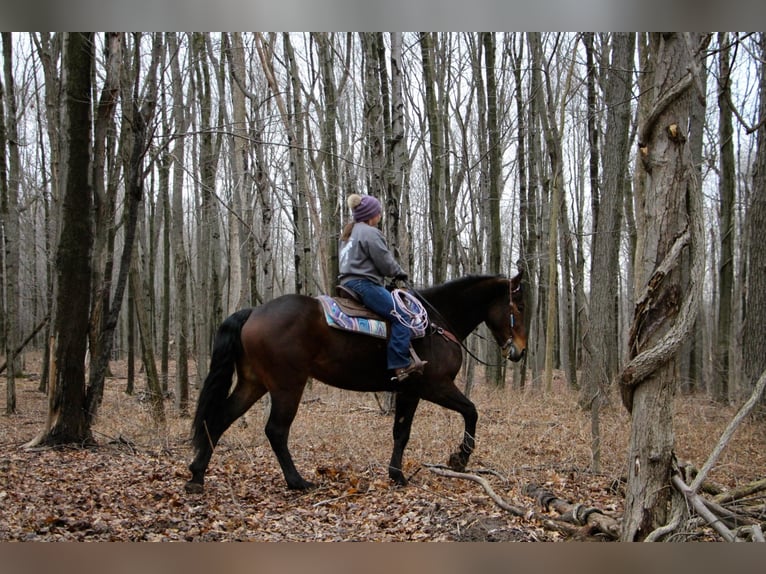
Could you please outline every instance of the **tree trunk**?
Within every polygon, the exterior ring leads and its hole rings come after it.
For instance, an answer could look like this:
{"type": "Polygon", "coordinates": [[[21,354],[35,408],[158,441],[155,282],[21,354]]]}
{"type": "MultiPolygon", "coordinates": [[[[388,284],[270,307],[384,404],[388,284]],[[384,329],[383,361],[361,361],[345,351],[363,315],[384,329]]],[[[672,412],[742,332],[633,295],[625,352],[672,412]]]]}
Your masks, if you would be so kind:
{"type": "Polygon", "coordinates": [[[431,159],[428,181],[428,189],[431,238],[433,250],[432,255],[432,279],[434,283],[440,283],[446,280],[447,266],[447,252],[445,236],[446,232],[446,217],[444,210],[446,203],[443,176],[443,160],[445,153],[444,138],[442,132],[442,122],[440,116],[436,91],[435,54],[434,40],[432,33],[424,32],[420,34],[420,45],[422,57],[423,79],[425,90],[425,101],[428,124],[431,159]]]}
{"type": "Polygon", "coordinates": [[[715,346],[715,378],[712,382],[712,398],[718,403],[729,404],[729,353],[732,324],[733,264],[735,181],[736,174],[731,103],[730,51],[728,33],[718,33],[719,53],[718,93],[720,168],[719,191],[720,210],[719,214],[720,256],[718,268],[719,300],[717,323],[717,340],[715,346]]]}
{"type": "MultiPolygon", "coordinates": [[[[759,88],[759,113],[757,117],[761,119],[757,132],[756,165],[754,171],[750,204],[747,214],[747,226],[750,234],[747,255],[747,279],[743,341],[743,374],[748,388],[753,388],[759,376],[766,368],[766,339],[763,335],[763,327],[766,322],[766,250],[763,246],[766,242],[766,124],[763,120],[766,116],[766,74],[761,73],[759,88]]],[[[759,33],[760,56],[762,60],[766,60],[766,33],[759,33]]],[[[766,413],[766,399],[762,395],[759,414],[763,417],[766,413]]]]}
{"type": "Polygon", "coordinates": [[[619,252],[621,232],[622,194],[627,173],[628,149],[628,132],[631,114],[630,105],[631,82],[635,42],[633,33],[615,33],[612,42],[612,62],[607,74],[607,81],[604,104],[607,112],[603,154],[604,183],[601,187],[598,217],[594,221],[590,283],[591,289],[589,316],[588,339],[584,349],[583,381],[579,402],[585,408],[590,408],[590,404],[599,393],[605,400],[611,382],[618,371],[618,326],[617,315],[619,264],[619,252]]]}
{"type": "MultiPolygon", "coordinates": [[[[147,93],[146,100],[139,108],[138,95],[139,77],[135,77],[134,94],[130,102],[125,104],[131,111],[131,121],[127,123],[128,136],[124,139],[129,143],[129,153],[125,168],[125,184],[126,188],[124,214],[125,230],[123,251],[121,256],[113,298],[102,294],[103,302],[111,300],[110,306],[104,309],[105,315],[99,323],[97,353],[92,362],[87,393],[87,410],[90,424],[94,421],[97,411],[102,399],[104,382],[114,343],[114,332],[117,327],[128,280],[139,216],[139,210],[143,197],[144,175],[144,154],[149,145],[148,127],[151,123],[156,105],[157,84],[156,75],[161,47],[155,35],[153,50],[152,64],[147,76],[147,93]]],[[[110,290],[111,282],[104,277],[105,285],[103,291],[110,290]]],[[[107,267],[110,278],[112,274],[111,264],[107,267]]],[[[136,44],[139,44],[140,35],[136,34],[136,44]]]]}
{"type": "MultiPolygon", "coordinates": [[[[176,344],[177,348],[176,383],[176,406],[183,417],[188,415],[189,401],[188,358],[189,315],[188,292],[188,267],[184,241],[184,205],[183,201],[184,179],[185,137],[177,137],[173,149],[174,166],[171,204],[172,212],[171,240],[173,245],[175,277],[177,298],[177,315],[176,344]]],[[[172,54],[171,67],[173,86],[174,117],[175,133],[185,135],[187,124],[186,106],[183,95],[177,38],[175,32],[167,35],[169,49],[172,54]]]]}
{"type": "Polygon", "coordinates": [[[65,125],[62,133],[67,135],[64,149],[66,168],[61,230],[56,258],[57,280],[57,303],[52,334],[53,346],[53,365],[49,395],[49,414],[43,434],[32,443],[52,445],[72,443],[83,444],[93,441],[85,406],[85,358],[87,345],[90,290],[82,287],[90,285],[91,275],[91,250],[93,239],[91,224],[92,192],[90,182],[91,67],[94,57],[93,33],[69,33],[65,41],[65,125]]]}
{"type": "Polygon", "coordinates": [[[17,371],[16,350],[20,338],[18,334],[20,327],[19,304],[20,239],[19,232],[19,195],[21,179],[21,168],[17,122],[17,110],[12,62],[13,56],[12,36],[10,32],[2,32],[4,66],[5,94],[0,83],[0,100],[4,99],[7,114],[3,114],[2,103],[0,105],[0,129],[5,129],[5,133],[0,138],[0,144],[3,148],[0,168],[3,178],[0,220],[2,224],[3,300],[3,336],[7,363],[6,414],[14,414],[16,410],[15,376],[17,371]],[[5,155],[6,144],[8,150],[7,169],[7,178],[5,155]]]}
{"type": "Polygon", "coordinates": [[[631,361],[623,371],[620,381],[624,404],[630,413],[632,422],[629,449],[629,472],[622,535],[622,541],[640,541],[666,522],[669,516],[672,490],[670,479],[674,442],[673,417],[673,401],[676,382],[676,356],[681,344],[691,331],[696,315],[701,289],[701,276],[704,270],[704,249],[701,220],[701,190],[695,177],[687,140],[693,86],[698,79],[696,75],[700,36],[695,34],[650,34],[648,60],[655,64],[651,70],[641,69],[642,74],[651,74],[650,90],[642,96],[650,99],[649,113],[639,120],[639,149],[636,169],[645,184],[636,198],[639,241],[636,257],[636,304],[630,339],[631,361]],[[687,292],[683,291],[679,256],[686,245],[690,246],[692,254],[692,277],[687,292]]]}

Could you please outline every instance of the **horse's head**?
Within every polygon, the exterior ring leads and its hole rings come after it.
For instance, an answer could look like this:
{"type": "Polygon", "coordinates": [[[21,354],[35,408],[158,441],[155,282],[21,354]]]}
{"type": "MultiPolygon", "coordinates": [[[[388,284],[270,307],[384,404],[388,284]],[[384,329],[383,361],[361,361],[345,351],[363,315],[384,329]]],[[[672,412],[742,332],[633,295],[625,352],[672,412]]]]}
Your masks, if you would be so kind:
{"type": "Polygon", "coordinates": [[[501,347],[503,356],[507,359],[516,362],[523,358],[526,353],[527,345],[527,336],[523,314],[524,308],[522,288],[522,272],[509,280],[509,292],[502,303],[498,305],[491,327],[494,335],[501,347]]]}

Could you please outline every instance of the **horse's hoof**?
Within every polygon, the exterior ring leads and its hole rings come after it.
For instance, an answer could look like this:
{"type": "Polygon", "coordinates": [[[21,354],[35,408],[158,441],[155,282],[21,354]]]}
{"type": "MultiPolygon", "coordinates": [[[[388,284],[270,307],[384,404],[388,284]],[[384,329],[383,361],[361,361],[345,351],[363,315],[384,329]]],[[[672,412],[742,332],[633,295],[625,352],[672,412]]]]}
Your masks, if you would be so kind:
{"type": "Polygon", "coordinates": [[[463,459],[459,453],[452,453],[449,458],[448,463],[448,467],[452,470],[456,472],[464,472],[466,468],[466,463],[463,459]]]}
{"type": "Polygon", "coordinates": [[[408,482],[403,473],[399,472],[397,473],[391,473],[389,476],[390,480],[397,486],[403,487],[407,486],[408,482]]]}
{"type": "Polygon", "coordinates": [[[204,492],[204,488],[203,484],[197,482],[189,481],[185,485],[185,489],[186,493],[191,494],[201,494],[204,492]]]}
{"type": "Polygon", "coordinates": [[[308,481],[302,479],[300,482],[288,483],[288,488],[291,490],[296,490],[303,491],[312,489],[316,487],[315,483],[308,481]]]}

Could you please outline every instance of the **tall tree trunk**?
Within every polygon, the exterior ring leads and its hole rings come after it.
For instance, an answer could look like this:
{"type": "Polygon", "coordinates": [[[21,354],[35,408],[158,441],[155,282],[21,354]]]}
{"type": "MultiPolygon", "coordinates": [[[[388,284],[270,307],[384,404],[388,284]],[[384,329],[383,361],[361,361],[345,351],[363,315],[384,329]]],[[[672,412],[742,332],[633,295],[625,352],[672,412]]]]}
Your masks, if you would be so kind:
{"type": "MultiPolygon", "coordinates": [[[[387,222],[388,236],[391,240],[390,247],[397,258],[401,262],[408,261],[407,247],[409,243],[405,241],[407,204],[409,200],[404,184],[408,163],[408,159],[405,135],[405,122],[402,53],[402,34],[397,32],[391,32],[391,53],[390,57],[391,67],[391,110],[390,114],[391,122],[388,143],[388,155],[387,209],[388,215],[387,222]]],[[[406,268],[412,270],[407,264],[406,268]]]]}
{"type": "MultiPolygon", "coordinates": [[[[530,196],[533,192],[527,180],[527,163],[529,140],[524,104],[521,75],[523,62],[524,35],[519,33],[518,50],[515,41],[512,45],[513,55],[513,69],[515,84],[515,97],[518,127],[517,161],[519,177],[519,215],[520,239],[519,270],[523,271],[522,282],[522,291],[525,297],[525,309],[532,310],[536,308],[536,267],[537,255],[536,230],[537,230],[535,197],[530,196]]],[[[524,388],[527,376],[527,366],[528,360],[526,357],[521,363],[517,387],[524,388]]],[[[525,329],[529,336],[530,340],[535,340],[532,331],[532,323],[533,313],[528,311],[524,313],[525,329]]]]}
{"type": "MultiPolygon", "coordinates": [[[[104,43],[105,59],[105,75],[100,97],[95,109],[93,151],[94,235],[93,258],[93,288],[89,348],[92,373],[96,369],[102,355],[102,335],[104,334],[112,295],[112,273],[114,265],[114,246],[117,186],[113,183],[116,178],[107,172],[107,163],[118,164],[111,158],[106,158],[109,151],[114,152],[114,129],[114,116],[119,99],[121,78],[123,66],[123,38],[121,33],[105,33],[104,43]]],[[[125,127],[124,133],[133,130],[129,121],[125,127]]],[[[96,403],[100,403],[101,394],[97,393],[96,403]]],[[[131,138],[123,136],[123,142],[131,138]]],[[[125,107],[129,109],[130,104],[126,102],[125,107]]],[[[88,415],[94,417],[95,413],[88,415]]]]}
{"type": "MultiPolygon", "coordinates": [[[[144,172],[144,156],[149,144],[148,127],[152,120],[156,104],[157,85],[156,74],[159,63],[160,47],[159,37],[155,35],[150,69],[147,76],[147,90],[146,99],[139,108],[139,77],[137,69],[134,87],[134,92],[130,102],[125,104],[131,111],[131,121],[127,122],[128,138],[130,151],[125,168],[125,229],[124,244],[113,297],[100,327],[99,334],[98,354],[91,368],[87,396],[87,406],[89,421],[93,422],[102,399],[104,382],[114,343],[114,332],[118,324],[131,264],[141,202],[143,198],[144,172]]],[[[136,46],[140,45],[140,34],[136,33],[136,46]]],[[[109,272],[111,277],[111,266],[108,266],[109,272]]]]}
{"type": "Polygon", "coordinates": [[[283,45],[286,56],[289,75],[288,93],[292,97],[288,99],[289,113],[285,112],[283,119],[290,148],[290,169],[291,205],[293,216],[294,259],[295,265],[295,293],[312,295],[315,291],[312,269],[313,239],[311,235],[311,227],[308,200],[309,186],[305,152],[306,121],[302,96],[303,89],[298,65],[293,47],[288,33],[283,33],[283,45]]]}
{"type": "Polygon", "coordinates": [[[188,318],[189,314],[188,291],[188,267],[184,239],[184,182],[185,134],[187,127],[186,105],[184,99],[179,58],[178,41],[175,33],[169,33],[167,37],[169,50],[172,54],[171,67],[173,90],[173,110],[175,133],[182,137],[176,137],[172,152],[174,163],[171,206],[172,215],[171,239],[173,248],[176,292],[177,296],[176,356],[177,360],[176,371],[176,407],[183,416],[188,415],[189,401],[188,357],[189,339],[189,331],[188,318]]]}
{"type": "MultiPolygon", "coordinates": [[[[215,135],[218,126],[223,125],[221,114],[225,106],[219,105],[219,116],[213,120],[214,104],[210,66],[211,55],[207,49],[209,33],[194,33],[193,39],[200,119],[199,163],[200,203],[199,228],[197,246],[196,301],[194,317],[197,372],[196,383],[200,388],[206,376],[214,331],[221,319],[221,285],[219,268],[221,257],[219,242],[220,236],[220,224],[218,218],[218,205],[215,197],[219,155],[222,137],[215,135]]],[[[236,115],[239,109],[235,100],[235,123],[233,128],[235,144],[244,145],[243,138],[237,137],[245,130],[244,125],[237,124],[236,115]]],[[[235,194],[240,192],[237,179],[239,168],[236,158],[232,158],[235,183],[231,192],[235,194]]],[[[236,297],[236,303],[239,309],[240,297],[236,297]]],[[[219,92],[218,97],[224,99],[224,94],[219,92]]],[[[238,256],[241,250],[235,249],[238,256]]]]}
{"type": "Polygon", "coordinates": [[[83,444],[93,441],[85,407],[85,358],[87,345],[90,290],[82,287],[90,285],[91,278],[92,216],[92,192],[90,181],[91,68],[94,58],[93,33],[68,33],[65,42],[65,76],[63,80],[65,88],[65,123],[62,132],[67,135],[64,150],[66,158],[65,181],[62,211],[62,223],[56,258],[57,279],[56,312],[52,334],[53,344],[53,364],[49,394],[49,411],[44,432],[32,443],[53,445],[71,443],[83,444]]]}
{"type": "Polygon", "coordinates": [[[736,171],[734,145],[734,134],[731,105],[731,78],[729,38],[727,33],[718,33],[719,53],[718,93],[720,166],[719,191],[720,210],[719,214],[720,256],[718,269],[719,297],[717,324],[717,340],[715,344],[715,378],[712,382],[712,397],[716,402],[727,404],[729,400],[730,342],[732,330],[733,265],[735,188],[736,171]]]}
{"type": "MultiPolygon", "coordinates": [[[[766,124],[763,120],[766,116],[766,74],[761,73],[759,88],[759,112],[758,116],[761,120],[757,130],[756,164],[753,175],[752,196],[747,213],[747,225],[750,236],[747,251],[747,279],[743,341],[743,374],[747,384],[752,389],[761,374],[766,368],[766,339],[763,335],[763,327],[766,322],[766,250],[763,246],[766,241],[766,124]]],[[[759,37],[760,55],[761,61],[766,61],[766,33],[760,32],[759,37]]],[[[766,398],[762,397],[760,405],[760,416],[766,415],[766,398]]]]}
{"type": "Polygon", "coordinates": [[[338,238],[340,230],[339,208],[342,191],[340,180],[339,157],[336,129],[338,121],[338,95],[334,75],[334,51],[332,46],[333,36],[327,33],[312,34],[317,44],[321,79],[322,92],[324,99],[324,115],[321,125],[321,143],[319,153],[319,167],[322,173],[316,174],[323,179],[320,194],[320,199],[323,218],[322,222],[323,228],[320,240],[324,245],[322,250],[326,255],[322,285],[324,292],[329,291],[330,286],[336,282],[338,274],[338,238]]]}
{"type": "MultiPolygon", "coordinates": [[[[501,270],[502,244],[502,233],[500,213],[500,204],[502,184],[502,157],[503,149],[501,141],[498,114],[498,100],[496,71],[495,67],[496,49],[495,33],[483,31],[481,38],[484,50],[486,81],[487,138],[489,165],[488,180],[488,241],[489,245],[488,270],[491,274],[499,274],[501,270]]],[[[490,365],[487,370],[487,381],[502,388],[505,383],[505,366],[498,346],[490,346],[488,350],[488,361],[490,365]]]]}
{"type": "Polygon", "coordinates": [[[636,305],[630,339],[631,359],[620,378],[623,401],[631,416],[628,482],[621,539],[625,541],[645,540],[668,521],[673,490],[670,481],[674,442],[673,401],[676,382],[676,356],[682,343],[691,332],[698,308],[704,264],[704,240],[702,236],[701,188],[696,178],[687,141],[692,95],[697,77],[700,34],[650,34],[649,59],[655,67],[640,72],[651,74],[651,89],[643,95],[651,100],[649,111],[639,122],[639,149],[636,169],[645,184],[636,198],[639,242],[636,258],[636,305]],[[681,252],[688,244],[692,254],[692,274],[688,290],[683,290],[680,266],[681,252]]]}
{"type": "MultiPolygon", "coordinates": [[[[45,149],[48,148],[49,162],[42,162],[49,167],[49,193],[44,193],[45,229],[45,253],[51,253],[58,238],[58,213],[61,195],[61,143],[59,135],[61,124],[61,107],[60,72],[58,66],[62,55],[63,34],[52,35],[46,32],[31,35],[43,72],[45,90],[44,103],[47,133],[47,147],[43,142],[42,133],[40,137],[41,158],[45,158],[45,149]]],[[[52,362],[51,353],[52,345],[48,343],[52,340],[53,322],[49,320],[45,329],[43,360],[43,365],[39,388],[40,392],[47,392],[51,377],[50,366],[52,362]]],[[[46,267],[47,303],[49,316],[55,316],[55,273],[52,257],[48,257],[46,267]]]]}
{"type": "Polygon", "coordinates": [[[12,62],[13,58],[13,47],[11,32],[2,32],[5,90],[0,82],[0,100],[5,99],[5,115],[0,102],[0,129],[5,129],[5,133],[0,138],[3,160],[0,164],[0,172],[3,178],[0,217],[3,251],[2,255],[3,267],[3,303],[5,356],[7,362],[6,413],[11,414],[16,412],[15,376],[17,368],[16,351],[20,338],[18,332],[20,328],[19,303],[20,240],[19,229],[19,196],[21,177],[21,167],[17,121],[17,110],[12,62]],[[7,171],[4,158],[6,146],[8,150],[7,171]]]}
{"type": "Polygon", "coordinates": [[[554,346],[558,324],[557,318],[558,272],[558,242],[561,207],[563,199],[561,190],[563,174],[561,142],[559,123],[556,119],[557,108],[551,88],[548,69],[543,84],[543,74],[542,41],[540,33],[533,33],[529,35],[530,49],[533,59],[533,75],[537,76],[536,82],[548,97],[542,97],[546,109],[540,110],[540,119],[551,169],[551,192],[547,260],[548,265],[547,282],[545,361],[544,384],[545,388],[548,392],[552,387],[553,369],[557,366],[554,346]]]}
{"type": "Polygon", "coordinates": [[[591,289],[588,336],[580,397],[580,404],[586,408],[593,408],[592,401],[606,398],[610,384],[618,370],[618,301],[619,253],[624,182],[627,176],[628,140],[631,113],[630,100],[635,42],[633,33],[615,33],[612,37],[612,62],[607,74],[607,82],[605,94],[606,126],[603,150],[604,183],[601,187],[598,218],[594,220],[590,285],[591,289]]]}
{"type": "Polygon", "coordinates": [[[446,205],[443,164],[445,153],[444,137],[442,133],[442,122],[439,110],[436,89],[435,50],[433,34],[429,32],[422,32],[420,36],[420,42],[425,93],[426,114],[428,122],[431,164],[428,179],[429,207],[433,262],[432,279],[434,283],[440,283],[446,280],[447,266],[446,218],[444,211],[446,205]]]}

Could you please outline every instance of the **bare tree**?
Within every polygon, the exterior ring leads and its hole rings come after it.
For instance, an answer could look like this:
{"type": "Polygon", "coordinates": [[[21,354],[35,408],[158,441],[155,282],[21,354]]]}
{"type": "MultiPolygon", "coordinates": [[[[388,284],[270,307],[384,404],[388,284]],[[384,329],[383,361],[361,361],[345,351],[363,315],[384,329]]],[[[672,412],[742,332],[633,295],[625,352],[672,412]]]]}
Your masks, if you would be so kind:
{"type": "Polygon", "coordinates": [[[636,260],[636,304],[630,339],[631,360],[622,372],[620,379],[623,401],[632,417],[628,460],[629,470],[622,541],[644,540],[669,521],[673,489],[669,488],[674,442],[672,407],[675,389],[676,355],[681,344],[690,333],[695,320],[701,292],[701,276],[704,269],[704,241],[702,236],[701,189],[696,177],[687,140],[692,98],[695,90],[701,90],[697,72],[701,38],[699,34],[660,33],[649,35],[648,45],[641,45],[640,50],[649,50],[647,62],[653,63],[652,68],[640,70],[651,78],[650,90],[641,96],[651,101],[648,113],[639,119],[639,149],[636,169],[644,184],[637,192],[639,244],[636,260]],[[688,289],[683,291],[680,264],[681,251],[688,246],[692,255],[692,274],[688,289]]]}
{"type": "Polygon", "coordinates": [[[20,180],[21,174],[17,120],[17,109],[12,65],[13,53],[12,36],[10,32],[2,32],[5,91],[0,81],[0,101],[4,100],[6,115],[0,106],[0,146],[2,147],[0,165],[0,190],[3,194],[0,198],[0,236],[2,240],[2,253],[0,257],[3,265],[0,271],[3,277],[2,292],[3,339],[7,364],[6,413],[11,414],[16,412],[15,378],[17,365],[16,360],[16,350],[21,337],[17,334],[20,328],[19,305],[19,268],[20,264],[19,203],[20,180]]]}
{"type": "Polygon", "coordinates": [[[719,218],[720,240],[720,256],[718,272],[719,296],[715,370],[712,392],[713,399],[727,405],[729,398],[729,349],[732,327],[733,267],[735,182],[736,176],[732,112],[730,107],[731,97],[731,70],[728,34],[718,33],[719,51],[718,97],[719,117],[720,175],[719,183],[720,209],[719,218]]]}
{"type": "Polygon", "coordinates": [[[172,76],[173,102],[173,117],[175,133],[181,136],[175,139],[172,154],[174,163],[171,206],[172,214],[171,239],[174,253],[174,263],[177,304],[177,321],[176,338],[177,358],[176,403],[180,413],[188,413],[189,391],[188,362],[189,337],[188,265],[184,239],[184,187],[185,135],[188,118],[181,74],[179,45],[176,33],[168,33],[167,44],[172,54],[170,64],[172,76]]]}
{"type": "Polygon", "coordinates": [[[45,429],[33,444],[87,443],[93,440],[86,413],[85,358],[87,344],[90,290],[82,287],[91,284],[91,249],[93,238],[91,226],[92,191],[90,181],[91,68],[94,57],[93,33],[69,33],[65,40],[65,75],[63,81],[65,88],[65,124],[62,133],[66,134],[65,150],[66,164],[61,230],[56,257],[57,281],[57,302],[52,335],[54,341],[53,364],[49,394],[49,411],[45,429]]]}
{"type": "Polygon", "coordinates": [[[619,336],[617,322],[618,297],[619,253],[624,182],[627,177],[628,135],[631,114],[630,99],[632,82],[633,54],[635,46],[634,33],[618,33],[613,35],[611,65],[607,73],[607,84],[605,93],[606,127],[603,150],[604,182],[600,189],[600,202],[598,217],[594,216],[594,230],[590,280],[591,292],[588,322],[588,336],[584,348],[585,357],[580,397],[580,405],[593,410],[592,415],[594,434],[593,463],[598,466],[598,411],[608,395],[609,386],[618,369],[617,342],[619,336]]]}
{"type": "MultiPolygon", "coordinates": [[[[766,340],[763,336],[763,326],[766,322],[766,251],[763,247],[766,236],[766,78],[762,68],[759,83],[759,121],[756,131],[757,146],[756,155],[756,164],[754,169],[750,204],[747,213],[747,225],[750,236],[747,248],[747,280],[743,342],[743,373],[750,388],[754,387],[760,375],[766,368],[766,340]]],[[[759,33],[758,38],[761,62],[766,61],[766,33],[759,33]]],[[[766,400],[762,396],[760,406],[761,416],[766,412],[766,400]]]]}

